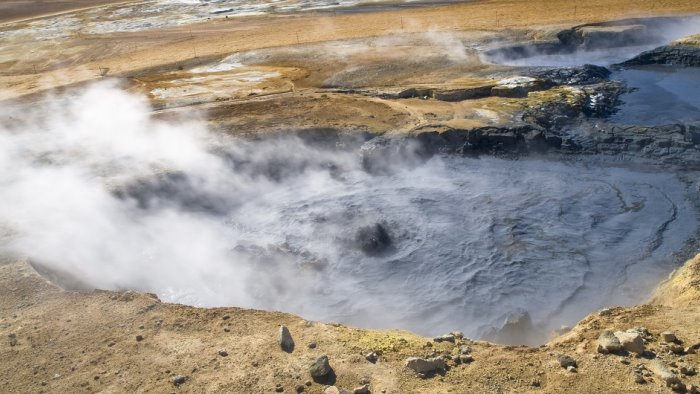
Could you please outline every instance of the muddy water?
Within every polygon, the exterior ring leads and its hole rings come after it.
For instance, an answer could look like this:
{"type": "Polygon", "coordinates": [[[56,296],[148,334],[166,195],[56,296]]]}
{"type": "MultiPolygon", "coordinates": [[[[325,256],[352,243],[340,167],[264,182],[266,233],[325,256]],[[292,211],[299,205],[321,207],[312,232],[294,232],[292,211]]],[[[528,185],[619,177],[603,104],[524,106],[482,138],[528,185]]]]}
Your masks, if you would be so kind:
{"type": "Polygon", "coordinates": [[[632,91],[622,96],[623,103],[618,113],[610,119],[614,122],[628,124],[657,125],[700,121],[700,95],[696,92],[700,91],[700,72],[694,68],[689,68],[666,66],[649,66],[617,71],[613,74],[612,78],[624,81],[632,91]]]}
{"type": "MultiPolygon", "coordinates": [[[[673,255],[698,230],[698,215],[686,197],[686,186],[672,175],[631,169],[539,161],[478,160],[445,156],[414,169],[383,176],[369,176],[361,172],[344,173],[331,188],[320,193],[302,179],[266,197],[261,203],[278,213],[268,222],[246,223],[252,245],[261,234],[273,234],[291,250],[304,251],[313,261],[328,261],[314,285],[319,292],[305,301],[314,304],[308,309],[303,302],[292,308],[308,317],[374,327],[402,327],[426,334],[437,334],[459,329],[476,337],[489,326],[499,326],[508,314],[528,310],[535,323],[550,327],[571,323],[601,306],[630,304],[643,301],[655,285],[673,267],[673,255]],[[386,228],[394,244],[380,256],[368,255],[351,244],[360,227],[379,222],[386,228]]],[[[232,220],[236,224],[245,210],[233,213],[232,220]]]]}

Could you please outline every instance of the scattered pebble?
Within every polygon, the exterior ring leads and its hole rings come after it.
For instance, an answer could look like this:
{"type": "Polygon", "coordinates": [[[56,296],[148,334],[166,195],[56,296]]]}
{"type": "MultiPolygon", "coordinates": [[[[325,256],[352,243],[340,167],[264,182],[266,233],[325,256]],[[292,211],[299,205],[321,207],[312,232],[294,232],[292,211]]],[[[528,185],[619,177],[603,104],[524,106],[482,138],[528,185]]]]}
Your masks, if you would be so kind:
{"type": "Polygon", "coordinates": [[[573,367],[577,367],[577,363],[576,360],[571,357],[567,355],[562,355],[557,358],[561,367],[566,368],[573,367]]]}
{"type": "Polygon", "coordinates": [[[135,338],[137,342],[139,342],[143,340],[145,338],[141,335],[137,335],[135,338]]]}
{"type": "Polygon", "coordinates": [[[185,383],[188,379],[188,377],[186,376],[181,375],[177,375],[171,378],[172,385],[178,386],[185,383]]]}
{"type": "Polygon", "coordinates": [[[311,342],[308,344],[308,348],[313,349],[315,349],[317,346],[317,342],[313,341],[315,342],[311,342]]]}
{"type": "Polygon", "coordinates": [[[223,349],[222,349],[218,351],[218,354],[222,357],[227,357],[228,355],[227,351],[223,349]]]}
{"type": "Polygon", "coordinates": [[[371,363],[376,363],[378,359],[378,357],[377,353],[373,352],[371,352],[365,355],[365,359],[371,363]]]}
{"type": "Polygon", "coordinates": [[[305,386],[303,385],[298,385],[295,387],[295,391],[298,393],[301,393],[305,391],[305,386]]]}

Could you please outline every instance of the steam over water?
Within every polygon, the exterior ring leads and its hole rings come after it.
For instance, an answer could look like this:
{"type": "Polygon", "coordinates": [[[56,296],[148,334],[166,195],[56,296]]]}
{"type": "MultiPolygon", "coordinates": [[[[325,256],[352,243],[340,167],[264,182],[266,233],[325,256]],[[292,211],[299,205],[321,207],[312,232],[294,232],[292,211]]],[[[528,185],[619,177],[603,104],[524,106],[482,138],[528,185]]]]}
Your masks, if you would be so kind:
{"type": "Polygon", "coordinates": [[[673,174],[594,164],[440,156],[424,161],[409,155],[378,172],[365,172],[361,152],[352,142],[339,146],[310,145],[294,137],[245,142],[208,133],[199,122],[172,124],[150,120],[147,105],[109,85],[97,85],[81,95],[62,99],[34,114],[8,114],[0,132],[0,224],[2,253],[25,257],[50,272],[97,288],[153,291],[168,301],[207,306],[240,306],[296,312],[307,318],[371,327],[399,327],[431,335],[458,329],[473,337],[502,324],[507,315],[525,309],[542,329],[572,322],[603,305],[641,302],[675,263],[672,254],[697,232],[698,217],[689,195],[691,189],[673,174]]]}

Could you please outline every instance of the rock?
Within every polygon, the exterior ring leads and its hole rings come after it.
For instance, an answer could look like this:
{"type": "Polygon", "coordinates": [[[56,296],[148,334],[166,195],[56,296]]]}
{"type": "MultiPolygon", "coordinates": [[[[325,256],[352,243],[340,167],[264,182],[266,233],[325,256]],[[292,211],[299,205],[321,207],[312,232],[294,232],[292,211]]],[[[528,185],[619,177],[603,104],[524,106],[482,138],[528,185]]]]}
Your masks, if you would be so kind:
{"type": "Polygon", "coordinates": [[[171,383],[176,386],[179,386],[185,383],[189,378],[186,376],[180,375],[176,375],[170,379],[171,383]]]}
{"type": "Polygon", "coordinates": [[[577,368],[575,366],[571,366],[571,365],[566,368],[568,372],[575,373],[577,372],[577,368]]]}
{"type": "Polygon", "coordinates": [[[663,341],[669,343],[676,343],[678,340],[674,333],[669,331],[665,331],[665,332],[660,333],[660,336],[663,341]]]}
{"type": "Polygon", "coordinates": [[[311,342],[308,344],[308,348],[311,349],[315,349],[317,347],[317,343],[314,341],[315,342],[311,342]]]}
{"type": "Polygon", "coordinates": [[[386,251],[392,244],[392,240],[388,232],[383,224],[377,223],[373,225],[362,227],[358,230],[355,239],[360,249],[366,254],[371,256],[378,255],[386,251]]]}
{"type": "Polygon", "coordinates": [[[491,96],[510,98],[520,98],[527,97],[529,92],[543,89],[542,81],[535,78],[523,76],[518,76],[509,78],[499,81],[491,90],[491,96]]]}
{"type": "Polygon", "coordinates": [[[638,384],[645,384],[646,382],[642,374],[638,373],[635,373],[634,376],[634,382],[638,384]]]}
{"type": "Polygon", "coordinates": [[[572,367],[577,367],[577,363],[576,360],[571,357],[567,355],[562,355],[557,358],[561,367],[565,368],[572,367]]]}
{"type": "Polygon", "coordinates": [[[464,338],[464,334],[460,331],[455,331],[451,333],[456,339],[462,339],[464,338]]]}
{"type": "Polygon", "coordinates": [[[416,357],[411,357],[405,360],[405,367],[411,369],[420,374],[428,375],[434,373],[438,371],[446,371],[446,365],[442,357],[438,357],[427,359],[416,357]]]}
{"type": "Polygon", "coordinates": [[[693,367],[685,366],[681,366],[679,370],[682,375],[691,376],[696,375],[696,369],[693,367]]]}
{"type": "Polygon", "coordinates": [[[619,351],[621,348],[621,344],[619,340],[612,331],[604,330],[600,335],[598,339],[598,344],[597,351],[604,354],[613,353],[619,351]]]}
{"type": "Polygon", "coordinates": [[[668,347],[671,352],[678,355],[684,354],[685,349],[680,345],[675,343],[671,343],[668,347]]]}
{"type": "Polygon", "coordinates": [[[472,353],[472,349],[470,346],[466,345],[461,345],[459,349],[460,354],[470,354],[472,353]]]}
{"type": "Polygon", "coordinates": [[[665,383],[668,388],[675,384],[681,383],[681,382],[677,375],[673,374],[659,359],[655,359],[651,361],[650,366],[651,371],[661,380],[665,383]]]}
{"type": "Polygon", "coordinates": [[[324,394],[350,394],[350,392],[344,389],[336,387],[337,386],[329,386],[324,390],[324,394]]]}
{"type": "Polygon", "coordinates": [[[365,385],[358,387],[353,390],[353,394],[371,394],[370,388],[369,384],[365,384],[365,385]]]}
{"type": "Polygon", "coordinates": [[[532,74],[535,77],[544,81],[548,85],[552,86],[569,85],[586,85],[604,82],[608,80],[609,76],[611,75],[611,71],[604,67],[587,64],[586,65],[574,67],[560,67],[541,71],[537,71],[532,74]]]}
{"type": "Polygon", "coordinates": [[[685,393],[687,390],[685,384],[681,382],[677,382],[670,385],[670,388],[675,392],[681,393],[685,393]]]}
{"type": "Polygon", "coordinates": [[[696,385],[692,384],[691,383],[688,387],[688,392],[692,394],[698,394],[700,391],[696,385]]]}
{"type": "Polygon", "coordinates": [[[373,352],[372,352],[365,354],[365,359],[371,363],[376,363],[378,359],[378,357],[377,353],[373,352]]]}
{"type": "Polygon", "coordinates": [[[143,340],[145,338],[141,335],[137,335],[135,338],[136,341],[139,342],[143,340]]]}
{"type": "Polygon", "coordinates": [[[284,392],[284,389],[282,385],[278,384],[275,389],[275,392],[282,393],[280,392],[284,392]]]}
{"type": "Polygon", "coordinates": [[[13,347],[17,345],[17,337],[15,333],[10,333],[8,334],[9,342],[10,346],[13,347]]]}
{"type": "Polygon", "coordinates": [[[458,356],[461,363],[470,363],[473,361],[473,357],[469,354],[462,354],[458,356]]]}
{"type": "Polygon", "coordinates": [[[447,334],[443,335],[433,338],[433,341],[438,342],[449,342],[454,343],[455,341],[455,336],[452,334],[447,334]]]}
{"type": "Polygon", "coordinates": [[[311,365],[309,371],[312,377],[315,380],[324,378],[330,374],[332,370],[331,365],[330,367],[328,356],[322,355],[315,360],[311,365]]]}
{"type": "Polygon", "coordinates": [[[282,324],[279,329],[278,342],[282,350],[286,352],[291,353],[294,349],[294,342],[290,333],[287,327],[282,324]]]}
{"type": "Polygon", "coordinates": [[[298,385],[295,387],[295,391],[298,393],[301,393],[305,391],[305,386],[303,385],[298,385]]]}
{"type": "Polygon", "coordinates": [[[222,349],[218,351],[218,354],[222,357],[227,357],[228,355],[227,351],[223,349],[222,349]]]}
{"type": "Polygon", "coordinates": [[[532,387],[540,387],[541,383],[539,380],[536,379],[532,381],[531,384],[532,387]]]}
{"type": "Polygon", "coordinates": [[[683,352],[686,354],[696,354],[696,349],[694,347],[690,346],[683,349],[685,350],[683,352]]]}
{"type": "Polygon", "coordinates": [[[642,336],[638,332],[631,330],[623,332],[615,332],[614,334],[618,339],[622,348],[623,349],[629,352],[639,354],[643,354],[644,350],[644,342],[642,336]]]}

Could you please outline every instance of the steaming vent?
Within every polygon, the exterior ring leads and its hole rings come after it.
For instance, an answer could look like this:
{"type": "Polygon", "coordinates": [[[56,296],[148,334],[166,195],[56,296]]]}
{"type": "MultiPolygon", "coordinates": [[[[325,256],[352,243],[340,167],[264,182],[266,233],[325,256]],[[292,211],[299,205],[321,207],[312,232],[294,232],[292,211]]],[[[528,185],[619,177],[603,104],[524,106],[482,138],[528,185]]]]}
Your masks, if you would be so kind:
{"type": "Polygon", "coordinates": [[[671,269],[672,257],[695,233],[699,221],[686,184],[672,174],[639,168],[596,164],[426,155],[420,145],[407,139],[370,139],[328,134],[322,143],[311,144],[295,136],[244,141],[208,132],[201,122],[167,123],[151,119],[149,105],[114,86],[101,84],[82,92],[54,99],[32,112],[8,113],[1,119],[15,119],[0,126],[0,227],[11,229],[0,245],[2,254],[28,257],[44,276],[70,287],[154,292],[167,301],[202,306],[240,306],[294,312],[307,318],[370,327],[398,327],[432,335],[458,329],[473,337],[487,337],[506,342],[538,343],[552,327],[569,324],[603,305],[637,303],[671,269]]]}
{"type": "Polygon", "coordinates": [[[639,53],[688,35],[700,33],[700,17],[657,17],[653,18],[638,18],[581,25],[561,31],[557,34],[555,39],[536,42],[519,43],[486,51],[483,57],[485,61],[516,66],[569,66],[585,64],[610,65],[620,63],[639,53]]]}

